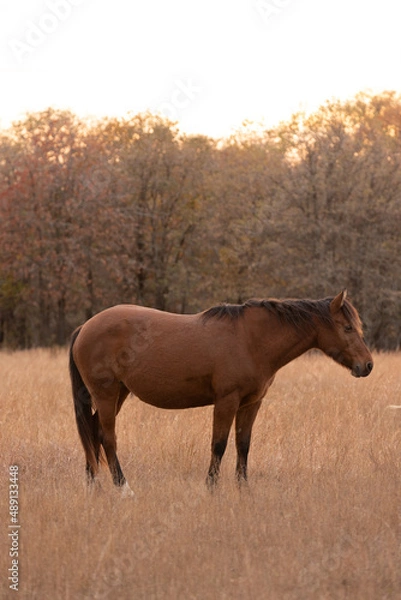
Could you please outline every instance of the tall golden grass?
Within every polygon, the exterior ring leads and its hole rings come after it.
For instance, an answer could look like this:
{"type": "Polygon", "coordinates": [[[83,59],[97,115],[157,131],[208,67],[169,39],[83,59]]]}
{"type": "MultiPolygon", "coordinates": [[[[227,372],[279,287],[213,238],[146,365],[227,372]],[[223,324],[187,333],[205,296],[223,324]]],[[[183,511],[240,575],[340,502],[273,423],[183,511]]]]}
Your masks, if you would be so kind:
{"type": "Polygon", "coordinates": [[[387,406],[401,403],[401,354],[377,355],[372,376],[358,381],[327,358],[316,354],[303,356],[281,370],[256,420],[249,464],[249,486],[239,492],[234,481],[235,452],[232,437],[224,459],[219,489],[211,495],[204,484],[209,458],[212,413],[210,408],[171,412],[158,410],[129,397],[118,419],[119,458],[136,498],[124,498],[113,488],[108,471],[101,473],[102,490],[89,494],[84,486],[84,457],[76,430],[68,377],[66,352],[39,350],[0,354],[1,387],[0,406],[2,474],[1,513],[3,521],[1,555],[1,598],[17,598],[6,577],[10,566],[8,528],[8,475],[10,465],[19,465],[19,599],[36,599],[203,600],[393,599],[401,597],[401,411],[387,406]]]}

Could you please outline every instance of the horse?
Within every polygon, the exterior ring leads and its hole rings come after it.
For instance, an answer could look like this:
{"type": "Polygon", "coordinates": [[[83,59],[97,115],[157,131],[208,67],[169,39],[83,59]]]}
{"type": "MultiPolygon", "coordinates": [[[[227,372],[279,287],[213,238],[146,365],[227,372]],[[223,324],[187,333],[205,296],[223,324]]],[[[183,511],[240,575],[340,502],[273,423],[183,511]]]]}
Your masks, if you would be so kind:
{"type": "Polygon", "coordinates": [[[126,304],[110,307],[97,314],[75,330],[71,339],[69,364],[77,427],[85,453],[87,481],[92,484],[97,480],[100,458],[105,456],[114,484],[128,494],[133,493],[122,471],[116,452],[115,419],[130,392],[144,402],[159,408],[170,409],[183,409],[213,405],[213,419],[211,457],[206,482],[211,490],[216,485],[230,430],[234,421],[237,453],[236,476],[239,483],[247,481],[247,462],[253,425],[261,404],[279,369],[310,349],[318,349],[346,368],[356,377],[367,377],[373,369],[373,359],[364,341],[360,317],[343,290],[338,295],[318,300],[302,300],[251,299],[242,304],[222,304],[196,314],[175,314],[141,306],[126,304]]]}

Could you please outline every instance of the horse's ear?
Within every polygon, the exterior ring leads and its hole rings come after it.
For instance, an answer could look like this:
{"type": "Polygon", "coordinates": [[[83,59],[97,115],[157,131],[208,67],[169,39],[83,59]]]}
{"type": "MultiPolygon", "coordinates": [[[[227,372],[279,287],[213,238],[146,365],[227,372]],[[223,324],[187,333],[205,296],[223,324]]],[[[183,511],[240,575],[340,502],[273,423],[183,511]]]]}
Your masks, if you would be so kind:
{"type": "Polygon", "coordinates": [[[343,289],[338,295],[334,297],[330,304],[330,312],[333,314],[337,313],[341,308],[343,305],[346,298],[347,293],[347,289],[343,289]]]}

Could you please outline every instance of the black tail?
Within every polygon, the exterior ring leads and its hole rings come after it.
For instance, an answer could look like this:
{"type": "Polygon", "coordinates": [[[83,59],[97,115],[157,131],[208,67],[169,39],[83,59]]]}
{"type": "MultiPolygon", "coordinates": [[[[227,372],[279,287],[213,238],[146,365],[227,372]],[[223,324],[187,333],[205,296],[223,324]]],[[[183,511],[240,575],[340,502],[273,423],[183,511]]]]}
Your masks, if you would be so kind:
{"type": "Polygon", "coordinates": [[[93,419],[91,397],[89,391],[86,386],[76,365],[73,356],[73,347],[82,327],[80,327],[73,332],[71,340],[69,358],[69,365],[76,421],[79,435],[86,454],[87,463],[87,467],[91,470],[92,474],[96,473],[99,457],[98,428],[97,419],[93,419]]]}

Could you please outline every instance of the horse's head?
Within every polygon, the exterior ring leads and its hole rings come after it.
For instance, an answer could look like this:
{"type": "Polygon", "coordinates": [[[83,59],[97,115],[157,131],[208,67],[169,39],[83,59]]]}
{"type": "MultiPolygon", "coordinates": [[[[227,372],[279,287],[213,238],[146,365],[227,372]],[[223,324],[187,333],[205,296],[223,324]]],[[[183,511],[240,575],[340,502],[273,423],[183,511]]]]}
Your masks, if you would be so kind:
{"type": "Polygon", "coordinates": [[[371,373],[373,366],[373,359],[363,339],[362,325],[358,314],[356,310],[346,298],[346,290],[344,290],[335,297],[334,297],[329,306],[331,318],[331,325],[322,327],[318,335],[319,348],[337,362],[350,370],[352,375],[356,377],[365,377],[371,373]]]}

